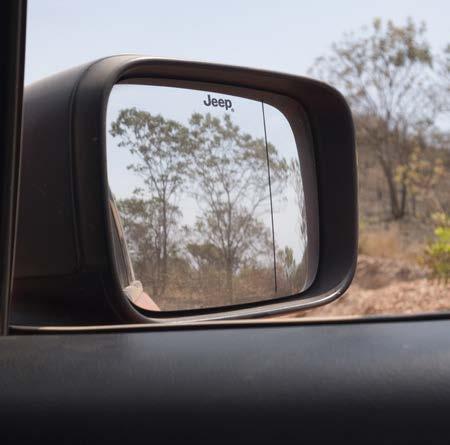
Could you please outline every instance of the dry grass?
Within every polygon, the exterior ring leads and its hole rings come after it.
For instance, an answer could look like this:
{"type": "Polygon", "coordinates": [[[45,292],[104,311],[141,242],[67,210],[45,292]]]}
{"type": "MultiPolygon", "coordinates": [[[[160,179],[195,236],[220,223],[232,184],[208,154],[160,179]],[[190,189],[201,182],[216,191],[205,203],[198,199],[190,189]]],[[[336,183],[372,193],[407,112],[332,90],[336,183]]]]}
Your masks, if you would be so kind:
{"type": "Polygon", "coordinates": [[[416,236],[412,240],[405,236],[405,229],[397,223],[386,224],[384,228],[368,229],[363,227],[360,232],[359,245],[359,253],[365,255],[378,258],[387,258],[405,261],[411,264],[417,264],[424,249],[424,241],[418,241],[416,236]]]}
{"type": "Polygon", "coordinates": [[[387,257],[392,258],[401,255],[402,248],[398,228],[395,226],[391,226],[386,230],[381,230],[381,229],[369,231],[365,229],[361,230],[359,242],[359,253],[370,256],[379,257],[387,257]]]}
{"type": "Polygon", "coordinates": [[[425,279],[419,279],[409,282],[396,282],[378,289],[364,289],[355,284],[338,301],[297,315],[301,317],[324,317],[370,315],[395,314],[401,315],[450,311],[450,285],[436,282],[425,279]]]}
{"type": "Polygon", "coordinates": [[[430,279],[427,270],[417,265],[412,265],[407,261],[398,260],[390,258],[373,257],[360,254],[356,275],[352,285],[344,295],[334,303],[308,311],[296,314],[300,317],[322,317],[389,314],[408,314],[444,311],[450,311],[450,283],[440,283],[430,279]]]}

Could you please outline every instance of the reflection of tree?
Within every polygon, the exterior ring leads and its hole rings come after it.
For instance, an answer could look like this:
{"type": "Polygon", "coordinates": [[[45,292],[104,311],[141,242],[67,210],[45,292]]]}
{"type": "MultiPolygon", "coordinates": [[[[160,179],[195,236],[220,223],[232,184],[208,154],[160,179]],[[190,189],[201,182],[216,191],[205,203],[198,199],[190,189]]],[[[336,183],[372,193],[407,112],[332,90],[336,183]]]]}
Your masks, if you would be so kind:
{"type": "Polygon", "coordinates": [[[280,277],[279,290],[280,295],[284,296],[287,295],[292,295],[299,292],[306,279],[306,273],[304,256],[299,264],[295,258],[293,249],[287,246],[283,249],[280,249],[277,253],[278,262],[277,263],[280,274],[277,275],[280,277]]]}
{"type": "Polygon", "coordinates": [[[135,197],[118,201],[118,206],[123,222],[128,247],[136,276],[150,289],[151,296],[157,299],[163,295],[167,284],[167,258],[175,256],[176,248],[173,238],[173,233],[180,215],[178,208],[172,205],[162,206],[158,198],[145,199],[141,197],[135,197]]]}
{"type": "Polygon", "coordinates": [[[150,217],[154,223],[155,214],[157,222],[156,227],[159,234],[157,251],[147,253],[157,261],[153,265],[158,272],[159,279],[153,282],[159,284],[155,290],[158,295],[164,293],[167,284],[168,266],[168,245],[174,222],[171,218],[173,211],[173,201],[185,182],[187,162],[187,156],[189,149],[189,133],[186,127],[173,120],[167,120],[160,115],[155,116],[135,108],[121,110],[116,121],[112,123],[111,132],[112,136],[120,138],[119,147],[126,147],[133,156],[133,163],[126,167],[143,178],[144,190],[135,190],[135,197],[142,196],[144,200],[140,208],[134,207],[136,218],[150,217]],[[149,208],[150,202],[152,215],[145,213],[149,208]]]}
{"type": "Polygon", "coordinates": [[[306,216],[304,195],[304,191],[301,172],[299,159],[292,159],[289,166],[289,174],[292,185],[295,192],[296,201],[298,206],[298,212],[299,212],[296,224],[300,241],[301,241],[305,247],[307,242],[306,221],[306,216]]]}
{"type": "MultiPolygon", "coordinates": [[[[228,114],[221,120],[210,115],[195,114],[190,118],[191,134],[195,148],[195,160],[190,165],[190,172],[195,182],[193,193],[203,208],[196,225],[197,232],[203,240],[219,249],[226,276],[226,293],[232,300],[233,294],[233,276],[239,267],[248,259],[270,251],[270,243],[267,229],[257,218],[258,211],[267,206],[269,195],[266,146],[264,139],[256,139],[247,134],[243,134],[238,126],[233,124],[228,114]]],[[[279,190],[286,177],[287,171],[286,161],[278,156],[278,152],[272,144],[268,144],[267,149],[269,154],[273,192],[279,190]]]]}
{"type": "Polygon", "coordinates": [[[119,139],[119,147],[127,148],[132,156],[132,163],[127,167],[142,179],[142,187],[134,191],[132,198],[119,201],[119,209],[122,216],[136,275],[148,287],[152,297],[165,296],[168,286],[173,294],[174,275],[185,278],[184,288],[195,283],[205,290],[212,281],[217,292],[233,301],[233,284],[238,273],[244,273],[248,276],[273,276],[271,257],[272,242],[269,227],[262,222],[261,217],[270,211],[268,204],[269,194],[267,160],[269,156],[273,194],[276,198],[286,183],[289,167],[273,145],[244,133],[233,123],[228,114],[221,120],[209,115],[192,114],[188,127],[174,121],[132,108],[121,111],[111,129],[111,134],[119,139]],[[175,204],[182,193],[195,197],[201,210],[194,225],[184,229],[188,239],[183,254],[175,249],[182,230],[178,223],[181,216],[180,210],[175,204]],[[193,279],[196,273],[200,280],[193,279]]]}
{"type": "Polygon", "coordinates": [[[295,225],[299,242],[302,248],[294,250],[293,246],[285,246],[284,249],[277,248],[277,269],[278,285],[277,294],[280,296],[292,295],[299,292],[305,282],[307,275],[307,265],[305,251],[307,244],[306,219],[303,184],[299,159],[291,159],[288,168],[288,178],[295,196],[295,220],[291,222],[295,225]],[[299,262],[296,258],[295,253],[303,253],[299,262]]]}
{"type": "Polygon", "coordinates": [[[206,211],[199,217],[195,227],[196,236],[205,242],[188,245],[188,250],[198,265],[224,273],[225,277],[225,286],[221,286],[226,296],[232,300],[233,296],[233,277],[240,267],[257,263],[256,259],[260,256],[267,257],[271,251],[271,241],[269,229],[249,213],[245,213],[245,209],[239,208],[228,209],[226,205],[217,204],[214,210],[206,211]]]}
{"type": "Polygon", "coordinates": [[[223,267],[222,255],[219,248],[215,245],[211,243],[205,243],[201,244],[189,243],[186,247],[188,252],[191,256],[194,262],[194,265],[197,270],[208,270],[212,268],[217,269],[223,267]]]}

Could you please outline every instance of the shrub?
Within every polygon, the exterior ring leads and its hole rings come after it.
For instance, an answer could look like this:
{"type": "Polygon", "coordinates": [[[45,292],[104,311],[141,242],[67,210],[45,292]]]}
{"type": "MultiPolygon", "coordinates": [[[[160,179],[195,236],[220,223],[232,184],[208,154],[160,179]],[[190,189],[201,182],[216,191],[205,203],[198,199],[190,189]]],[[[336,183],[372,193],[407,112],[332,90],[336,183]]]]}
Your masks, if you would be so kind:
{"type": "Polygon", "coordinates": [[[448,282],[450,278],[450,215],[442,213],[433,216],[436,226],[434,232],[435,236],[433,240],[428,243],[425,250],[425,262],[430,269],[433,277],[441,281],[448,282]]]}
{"type": "Polygon", "coordinates": [[[365,255],[377,257],[397,258],[402,256],[404,253],[404,249],[401,242],[401,235],[397,225],[391,225],[384,229],[379,228],[377,229],[368,229],[365,225],[361,225],[360,229],[359,244],[359,253],[365,255]]]}

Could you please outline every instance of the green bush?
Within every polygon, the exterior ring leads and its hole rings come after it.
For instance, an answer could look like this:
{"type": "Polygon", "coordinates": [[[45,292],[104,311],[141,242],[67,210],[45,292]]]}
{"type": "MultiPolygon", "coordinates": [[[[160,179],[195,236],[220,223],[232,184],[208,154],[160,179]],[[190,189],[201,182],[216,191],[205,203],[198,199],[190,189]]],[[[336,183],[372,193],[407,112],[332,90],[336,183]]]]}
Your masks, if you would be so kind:
{"type": "Polygon", "coordinates": [[[434,220],[436,224],[436,227],[434,231],[435,236],[434,240],[430,241],[425,250],[425,262],[430,269],[434,278],[447,282],[450,280],[450,215],[444,214],[440,214],[434,215],[434,220]]]}

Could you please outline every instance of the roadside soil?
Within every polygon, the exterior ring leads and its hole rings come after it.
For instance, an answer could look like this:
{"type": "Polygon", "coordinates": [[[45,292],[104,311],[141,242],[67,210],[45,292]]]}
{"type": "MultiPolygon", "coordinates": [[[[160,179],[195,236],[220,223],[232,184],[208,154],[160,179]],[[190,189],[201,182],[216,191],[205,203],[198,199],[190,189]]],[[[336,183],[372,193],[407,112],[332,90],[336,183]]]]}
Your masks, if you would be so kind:
{"type": "Polygon", "coordinates": [[[296,317],[313,317],[390,314],[413,314],[427,312],[437,312],[450,311],[450,283],[440,283],[430,279],[426,269],[398,260],[360,255],[358,261],[357,271],[352,285],[342,297],[335,302],[325,306],[299,313],[296,317]]]}

